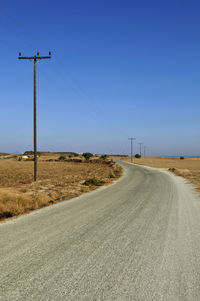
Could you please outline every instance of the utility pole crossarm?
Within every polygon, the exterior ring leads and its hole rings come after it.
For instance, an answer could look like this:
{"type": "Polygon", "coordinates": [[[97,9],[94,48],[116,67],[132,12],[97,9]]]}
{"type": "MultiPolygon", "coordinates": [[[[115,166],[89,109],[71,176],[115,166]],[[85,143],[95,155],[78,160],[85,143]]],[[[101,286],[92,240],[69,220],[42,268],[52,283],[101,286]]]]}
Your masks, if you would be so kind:
{"type": "Polygon", "coordinates": [[[34,57],[23,57],[19,56],[18,59],[34,59],[34,57]]]}
{"type": "Polygon", "coordinates": [[[51,56],[46,56],[38,57],[40,56],[28,57],[23,57],[19,56],[18,59],[32,59],[36,60],[45,59],[51,59],[51,56]]]}
{"type": "Polygon", "coordinates": [[[36,57],[36,59],[51,59],[51,56],[43,56],[41,57],[36,57]]]}

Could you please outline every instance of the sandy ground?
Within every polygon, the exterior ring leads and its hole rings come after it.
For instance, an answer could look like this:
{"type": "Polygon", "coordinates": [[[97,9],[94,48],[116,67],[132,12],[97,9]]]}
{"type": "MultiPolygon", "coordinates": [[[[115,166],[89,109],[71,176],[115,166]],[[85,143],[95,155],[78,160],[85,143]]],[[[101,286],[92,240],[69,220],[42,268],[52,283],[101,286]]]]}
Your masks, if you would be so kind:
{"type": "Polygon", "coordinates": [[[119,176],[122,169],[104,160],[100,160],[100,162],[96,162],[94,157],[92,162],[87,162],[82,158],[83,161],[79,162],[69,161],[58,161],[59,154],[49,154],[46,156],[41,156],[38,161],[38,178],[37,183],[33,182],[33,161],[19,161],[10,154],[8,159],[5,158],[0,160],[0,220],[6,218],[18,215],[20,215],[39,208],[56,203],[64,199],[69,199],[77,196],[81,194],[95,189],[104,184],[109,184],[119,176]],[[97,182],[87,185],[83,185],[87,179],[93,179],[97,182]]]}
{"type": "MultiPolygon", "coordinates": [[[[180,158],[175,158],[155,157],[143,157],[139,159],[133,158],[133,160],[135,164],[144,165],[152,167],[159,168],[167,170],[171,169],[172,170],[170,171],[179,176],[181,176],[185,178],[197,186],[197,190],[200,191],[200,158],[185,158],[184,160],[180,160],[180,158]]],[[[130,157],[125,158],[117,157],[118,158],[114,157],[112,158],[118,159],[122,159],[123,161],[130,162],[130,157]]]]}

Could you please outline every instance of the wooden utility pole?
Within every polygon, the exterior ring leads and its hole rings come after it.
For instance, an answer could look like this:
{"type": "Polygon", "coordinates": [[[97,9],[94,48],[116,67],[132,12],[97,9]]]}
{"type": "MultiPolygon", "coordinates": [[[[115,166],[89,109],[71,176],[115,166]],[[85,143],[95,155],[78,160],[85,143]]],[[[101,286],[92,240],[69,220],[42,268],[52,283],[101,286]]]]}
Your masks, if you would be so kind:
{"type": "Polygon", "coordinates": [[[36,71],[37,61],[43,59],[51,59],[51,53],[49,50],[49,56],[39,56],[39,52],[36,53],[38,54],[32,57],[22,57],[20,51],[18,59],[24,59],[33,60],[34,62],[34,181],[38,180],[37,179],[37,107],[36,90],[37,85],[36,80],[36,71]]]}
{"type": "Polygon", "coordinates": [[[131,163],[133,163],[133,141],[137,138],[129,138],[127,139],[131,141],[131,163]]]}
{"type": "Polygon", "coordinates": [[[139,142],[141,143],[137,143],[140,145],[140,156],[142,156],[142,151],[141,147],[143,143],[139,142]]]}
{"type": "Polygon", "coordinates": [[[146,148],[148,147],[144,146],[144,158],[146,155],[146,148]]]}

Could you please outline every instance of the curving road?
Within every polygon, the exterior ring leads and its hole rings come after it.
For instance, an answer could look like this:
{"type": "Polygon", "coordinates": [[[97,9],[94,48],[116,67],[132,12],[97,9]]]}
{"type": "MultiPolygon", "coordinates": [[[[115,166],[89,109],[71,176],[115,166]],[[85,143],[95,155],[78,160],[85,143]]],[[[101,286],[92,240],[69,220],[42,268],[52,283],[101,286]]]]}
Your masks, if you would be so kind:
{"type": "Polygon", "coordinates": [[[78,300],[97,300],[146,301],[150,300],[183,301],[200,301],[200,200],[191,185],[185,183],[183,179],[166,172],[121,162],[125,171],[124,177],[113,185],[103,188],[69,201],[36,211],[31,214],[0,225],[0,300],[78,300]]]}

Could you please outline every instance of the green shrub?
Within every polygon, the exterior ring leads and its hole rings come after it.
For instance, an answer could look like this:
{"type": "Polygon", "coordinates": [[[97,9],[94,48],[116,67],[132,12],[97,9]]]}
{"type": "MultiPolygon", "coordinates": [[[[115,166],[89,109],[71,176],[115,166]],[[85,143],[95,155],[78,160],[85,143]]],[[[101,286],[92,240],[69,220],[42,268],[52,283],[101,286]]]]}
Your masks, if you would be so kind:
{"type": "Polygon", "coordinates": [[[66,157],[65,156],[61,156],[57,159],[60,161],[65,161],[66,159],[66,157]]]}
{"type": "Polygon", "coordinates": [[[86,152],[87,153],[83,153],[82,156],[87,160],[85,161],[89,161],[89,159],[94,155],[92,153],[86,152]]]}
{"type": "Polygon", "coordinates": [[[105,154],[103,154],[103,156],[102,154],[100,158],[103,159],[107,159],[109,157],[105,154]]]}
{"type": "MultiPolygon", "coordinates": [[[[25,150],[24,155],[34,155],[34,151],[26,151],[25,150]]],[[[37,154],[40,158],[41,155],[41,152],[37,152],[37,154]]]]}
{"type": "Polygon", "coordinates": [[[84,183],[83,184],[83,185],[90,186],[101,186],[106,183],[104,182],[106,181],[95,179],[97,178],[90,178],[86,179],[84,183]]]}
{"type": "Polygon", "coordinates": [[[75,157],[78,157],[80,155],[77,153],[73,153],[74,158],[75,157]]]}
{"type": "Polygon", "coordinates": [[[141,158],[141,155],[140,154],[136,154],[135,157],[136,158],[141,158]]]}
{"type": "Polygon", "coordinates": [[[34,155],[34,152],[32,151],[26,151],[25,150],[24,155],[34,155]]]}
{"type": "Polygon", "coordinates": [[[68,154],[70,158],[74,157],[78,157],[80,155],[77,153],[73,152],[69,152],[68,154]]]}
{"type": "Polygon", "coordinates": [[[181,155],[180,160],[184,160],[184,157],[182,156],[181,155]]]}

